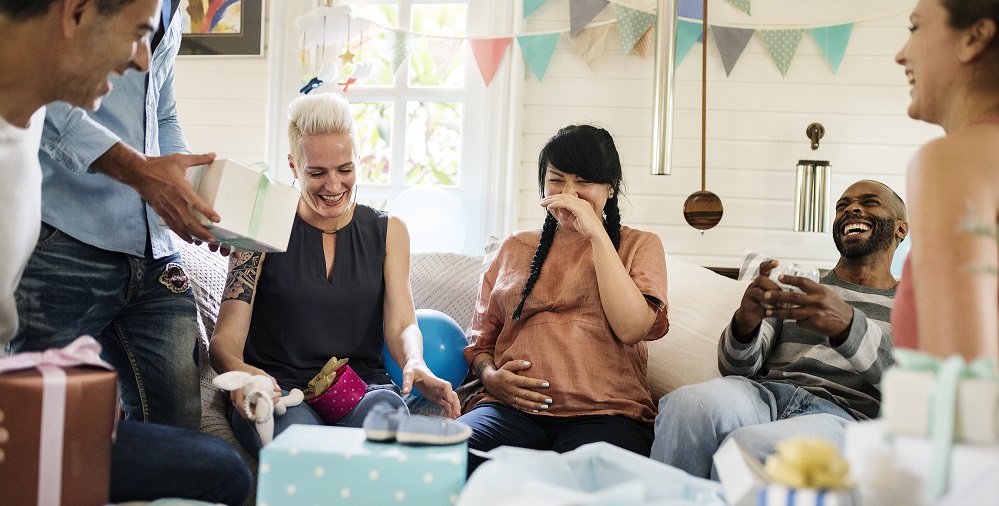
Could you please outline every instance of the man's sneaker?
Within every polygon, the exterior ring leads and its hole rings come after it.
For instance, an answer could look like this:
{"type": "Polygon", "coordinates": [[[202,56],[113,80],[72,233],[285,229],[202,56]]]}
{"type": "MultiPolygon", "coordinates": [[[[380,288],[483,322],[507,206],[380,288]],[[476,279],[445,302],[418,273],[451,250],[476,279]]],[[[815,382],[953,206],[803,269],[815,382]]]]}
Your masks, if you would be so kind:
{"type": "Polygon", "coordinates": [[[386,403],[380,403],[375,405],[372,409],[366,416],[363,422],[362,427],[368,440],[378,442],[386,442],[394,440],[397,436],[397,431],[401,421],[410,416],[408,410],[405,406],[394,408],[386,403]]]}
{"type": "Polygon", "coordinates": [[[445,418],[420,415],[410,415],[400,420],[396,437],[399,443],[413,445],[448,445],[460,443],[468,439],[472,433],[472,428],[461,422],[445,418]]]}

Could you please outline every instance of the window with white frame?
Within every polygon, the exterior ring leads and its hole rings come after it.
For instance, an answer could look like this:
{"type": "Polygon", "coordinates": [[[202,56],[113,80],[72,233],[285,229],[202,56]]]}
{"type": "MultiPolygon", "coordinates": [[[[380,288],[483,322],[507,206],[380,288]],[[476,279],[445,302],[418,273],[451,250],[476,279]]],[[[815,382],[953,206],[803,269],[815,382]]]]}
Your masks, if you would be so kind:
{"type": "Polygon", "coordinates": [[[371,65],[371,75],[348,86],[345,95],[351,101],[360,136],[360,165],[358,169],[358,202],[388,210],[406,220],[414,252],[435,250],[473,252],[481,248],[483,234],[484,152],[481,148],[486,133],[474,119],[484,117],[486,89],[464,40],[475,20],[488,19],[487,6],[480,0],[372,0],[351,2],[353,20],[359,20],[350,50],[356,54],[354,61],[344,64],[343,75],[350,75],[355,64],[371,65]],[[404,47],[403,39],[409,39],[413,49],[395,70],[392,66],[395,49],[404,47]]]}

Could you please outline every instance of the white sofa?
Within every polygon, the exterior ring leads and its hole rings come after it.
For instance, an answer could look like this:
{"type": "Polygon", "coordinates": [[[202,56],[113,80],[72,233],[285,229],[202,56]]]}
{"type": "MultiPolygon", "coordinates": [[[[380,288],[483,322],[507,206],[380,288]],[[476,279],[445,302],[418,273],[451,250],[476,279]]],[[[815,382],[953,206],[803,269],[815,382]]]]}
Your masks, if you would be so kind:
{"type": "MultiPolygon", "coordinates": [[[[718,375],[716,356],[717,339],[739,304],[746,283],[733,280],[667,254],[669,331],[663,338],[649,343],[648,380],[654,400],[682,385],[699,382],[718,375]]],[[[207,341],[214,327],[227,269],[227,260],[203,247],[180,243],[182,256],[198,302],[202,337],[201,344],[202,430],[225,439],[238,447],[253,469],[257,459],[245,453],[235,439],[224,413],[226,395],[211,384],[214,373],[209,365],[207,341]]],[[[414,253],[411,258],[411,282],[416,307],[443,311],[464,327],[470,324],[485,256],[448,253],[414,253]]]]}

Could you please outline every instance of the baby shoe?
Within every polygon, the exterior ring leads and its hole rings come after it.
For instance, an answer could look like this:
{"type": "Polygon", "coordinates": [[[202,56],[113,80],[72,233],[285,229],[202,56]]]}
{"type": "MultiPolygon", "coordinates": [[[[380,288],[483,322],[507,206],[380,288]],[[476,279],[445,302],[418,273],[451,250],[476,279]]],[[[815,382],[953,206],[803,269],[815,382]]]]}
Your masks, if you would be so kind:
{"type": "Polygon", "coordinates": [[[461,422],[445,418],[420,415],[410,415],[399,421],[396,437],[399,443],[411,445],[450,445],[460,443],[468,439],[472,433],[471,427],[461,422]]]}
{"type": "Polygon", "coordinates": [[[366,416],[363,422],[362,427],[368,440],[376,442],[386,442],[394,440],[397,436],[397,431],[401,421],[409,417],[408,409],[404,406],[400,406],[395,408],[386,403],[380,403],[375,405],[372,409],[366,416]]]}

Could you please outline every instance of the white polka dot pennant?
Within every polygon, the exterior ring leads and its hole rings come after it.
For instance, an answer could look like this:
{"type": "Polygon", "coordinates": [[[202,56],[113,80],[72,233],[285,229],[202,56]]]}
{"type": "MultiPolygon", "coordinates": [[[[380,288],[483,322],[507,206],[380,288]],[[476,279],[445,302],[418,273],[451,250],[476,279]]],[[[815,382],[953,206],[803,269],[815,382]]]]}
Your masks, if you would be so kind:
{"type": "Polygon", "coordinates": [[[630,53],[635,44],[646,32],[655,21],[656,17],[655,13],[641,11],[620,5],[616,5],[616,13],[620,40],[622,51],[626,54],[630,53]]]}
{"type": "Polygon", "coordinates": [[[750,0],[728,0],[729,3],[744,12],[745,14],[750,15],[751,13],[751,5],[750,0]]]}
{"type": "Polygon", "coordinates": [[[760,30],[759,32],[770,53],[773,60],[784,77],[796,52],[804,30],[800,29],[789,29],[787,30],[760,30]]]}
{"type": "Polygon", "coordinates": [[[390,29],[386,29],[384,33],[390,59],[390,66],[394,73],[402,63],[413,50],[421,37],[421,35],[415,33],[390,29]]]}

